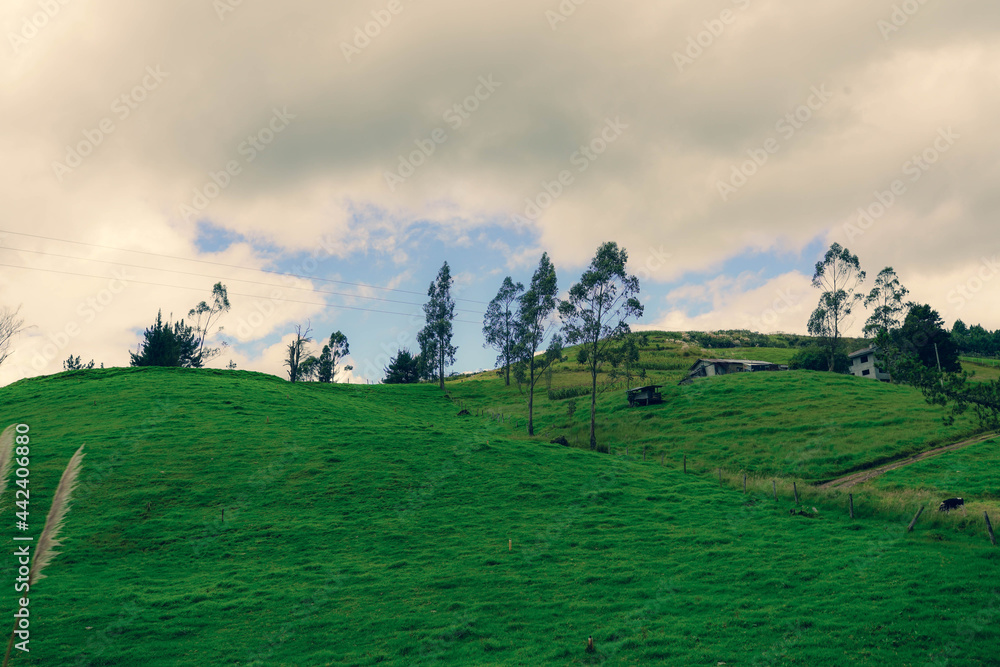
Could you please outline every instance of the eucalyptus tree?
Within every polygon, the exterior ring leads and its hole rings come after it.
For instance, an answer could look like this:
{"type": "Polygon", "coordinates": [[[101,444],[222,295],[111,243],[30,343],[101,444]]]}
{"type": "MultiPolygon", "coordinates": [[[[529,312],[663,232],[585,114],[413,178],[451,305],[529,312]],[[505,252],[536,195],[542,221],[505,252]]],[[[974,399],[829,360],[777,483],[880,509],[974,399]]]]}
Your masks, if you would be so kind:
{"type": "Polygon", "coordinates": [[[564,332],[568,344],[580,344],[578,360],[587,367],[591,375],[590,449],[597,449],[596,418],[597,377],[603,364],[616,352],[617,343],[631,332],[628,319],[642,317],[644,309],[638,298],[640,287],[638,277],[626,273],[627,251],[612,241],[600,246],[595,256],[579,281],[570,288],[568,298],[560,304],[559,311],[565,323],[564,332]]]}
{"type": "Polygon", "coordinates": [[[436,278],[430,285],[428,292],[429,301],[423,305],[426,319],[426,324],[417,337],[421,347],[421,355],[426,361],[428,368],[436,372],[440,388],[444,389],[445,368],[454,363],[457,347],[452,344],[453,326],[455,303],[451,295],[451,287],[454,281],[451,275],[448,263],[444,262],[436,278]]]}
{"type": "Polygon", "coordinates": [[[504,280],[497,294],[490,303],[484,316],[483,331],[485,341],[483,347],[490,347],[498,352],[497,366],[505,380],[505,385],[509,387],[511,367],[515,360],[516,328],[518,314],[513,307],[518,301],[519,296],[524,292],[524,285],[519,282],[515,284],[509,275],[504,280]]]}
{"type": "Polygon", "coordinates": [[[807,325],[809,333],[822,339],[829,361],[829,370],[833,372],[843,330],[849,323],[853,307],[865,297],[858,291],[866,276],[860,265],[858,257],[837,243],[833,243],[822,260],[816,263],[812,284],[816,288],[822,290],[818,305],[811,315],[807,325]]]}
{"type": "Polygon", "coordinates": [[[518,316],[515,329],[515,354],[522,369],[528,389],[528,435],[534,435],[533,422],[533,403],[534,389],[538,379],[546,369],[562,357],[562,339],[558,334],[552,335],[556,327],[554,317],[558,304],[558,292],[556,272],[547,254],[543,253],[536,270],[527,289],[519,298],[518,316]],[[538,355],[543,348],[546,353],[538,355]]]}

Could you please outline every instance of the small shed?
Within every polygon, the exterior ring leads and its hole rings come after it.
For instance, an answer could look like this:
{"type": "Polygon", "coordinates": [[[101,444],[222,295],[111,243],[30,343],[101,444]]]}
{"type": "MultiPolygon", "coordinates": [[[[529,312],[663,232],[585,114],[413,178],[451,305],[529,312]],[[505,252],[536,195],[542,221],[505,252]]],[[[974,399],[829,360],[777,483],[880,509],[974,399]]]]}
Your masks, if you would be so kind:
{"type": "Polygon", "coordinates": [[[687,384],[700,377],[710,377],[744,372],[787,371],[789,366],[763,361],[740,359],[699,359],[690,368],[687,375],[679,384],[687,384]]]}
{"type": "Polygon", "coordinates": [[[664,385],[650,385],[648,386],[640,387],[629,389],[626,391],[629,406],[633,407],[637,405],[648,405],[662,403],[662,395],[657,390],[664,385]]]}

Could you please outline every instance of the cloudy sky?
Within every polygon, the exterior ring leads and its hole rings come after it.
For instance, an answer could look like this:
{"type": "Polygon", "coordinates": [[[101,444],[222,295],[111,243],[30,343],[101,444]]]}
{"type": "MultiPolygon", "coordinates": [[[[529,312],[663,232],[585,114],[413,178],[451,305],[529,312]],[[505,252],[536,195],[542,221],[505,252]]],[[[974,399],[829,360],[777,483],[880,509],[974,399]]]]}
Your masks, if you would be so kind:
{"type": "Polygon", "coordinates": [[[947,319],[1000,327],[997,211],[1000,206],[1000,7],[992,0],[842,0],[836,3],[792,3],[773,0],[503,0],[374,0],[255,2],[209,0],[138,3],[121,0],[7,0],[0,8],[0,148],[0,306],[18,307],[31,328],[16,341],[16,352],[0,369],[0,383],[59,370],[68,354],[122,366],[159,309],[180,318],[222,280],[234,305],[222,323],[229,349],[212,363],[282,374],[281,351],[296,323],[310,323],[317,340],[341,329],[350,339],[355,380],[378,379],[390,353],[415,343],[426,288],[445,259],[456,273],[458,370],[489,367],[494,355],[481,347],[481,314],[506,274],[526,283],[543,250],[553,258],[564,290],[579,276],[600,243],[611,239],[629,249],[631,270],[641,276],[646,328],[707,330],[729,328],[803,332],[818,295],[809,284],[813,265],[834,240],[858,254],[870,277],[891,264],[915,298],[932,304],[947,319]]]}

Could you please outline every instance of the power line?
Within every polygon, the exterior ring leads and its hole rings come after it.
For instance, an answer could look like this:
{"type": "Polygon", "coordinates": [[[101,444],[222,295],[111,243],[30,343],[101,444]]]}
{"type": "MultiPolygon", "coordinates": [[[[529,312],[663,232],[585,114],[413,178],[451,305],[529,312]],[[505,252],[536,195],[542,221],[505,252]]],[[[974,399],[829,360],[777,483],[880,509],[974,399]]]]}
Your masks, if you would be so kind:
{"type": "MultiPolygon", "coordinates": [[[[35,250],[0,246],[0,250],[6,250],[30,253],[61,258],[110,264],[118,266],[141,269],[147,269],[175,274],[209,278],[218,280],[220,276],[170,269],[166,269],[91,258],[87,258],[35,250]]],[[[420,307],[422,304],[401,301],[377,297],[300,287],[290,285],[282,286],[267,282],[236,278],[220,278],[229,282],[243,282],[271,287],[292,289],[322,294],[326,294],[354,298],[374,300],[390,303],[420,307]]],[[[456,309],[456,312],[461,312],[479,315],[478,311],[456,309]]]]}
{"type": "MultiPolygon", "coordinates": [[[[128,249],[105,245],[56,238],[7,230],[0,230],[0,234],[10,234],[51,241],[124,252],[129,252],[182,261],[194,262],[251,271],[257,271],[271,274],[360,287],[424,296],[425,293],[395,288],[383,287],[369,284],[329,279],[313,276],[296,274],[260,268],[248,267],[207,260],[181,257],[146,251],[128,249]]],[[[487,305],[486,302],[476,300],[456,298],[455,301],[460,301],[487,305]]]]}
{"type": "MultiPolygon", "coordinates": [[[[294,303],[321,306],[327,308],[356,310],[357,311],[413,317],[412,313],[403,313],[358,307],[305,301],[283,298],[278,298],[234,292],[229,292],[230,295],[258,299],[266,299],[288,303],[294,303]]],[[[50,269],[12,265],[0,263],[0,267],[30,270],[76,276],[108,280],[109,276],[100,276],[50,269]]],[[[124,282],[141,284],[176,289],[194,290],[204,292],[204,288],[173,285],[138,280],[128,279],[124,282]]],[[[453,320],[458,323],[481,324],[478,322],[459,320],[453,320]]]]}

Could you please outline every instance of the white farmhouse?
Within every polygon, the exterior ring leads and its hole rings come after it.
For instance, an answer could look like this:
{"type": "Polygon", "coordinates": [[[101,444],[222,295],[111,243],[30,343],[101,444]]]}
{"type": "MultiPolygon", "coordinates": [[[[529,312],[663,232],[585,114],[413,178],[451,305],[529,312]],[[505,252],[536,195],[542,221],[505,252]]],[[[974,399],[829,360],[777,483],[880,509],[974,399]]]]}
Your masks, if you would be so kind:
{"type": "Polygon", "coordinates": [[[850,353],[849,358],[851,363],[850,372],[854,375],[861,377],[865,377],[885,382],[891,382],[891,376],[879,368],[876,356],[877,348],[873,347],[869,347],[850,353]]]}

